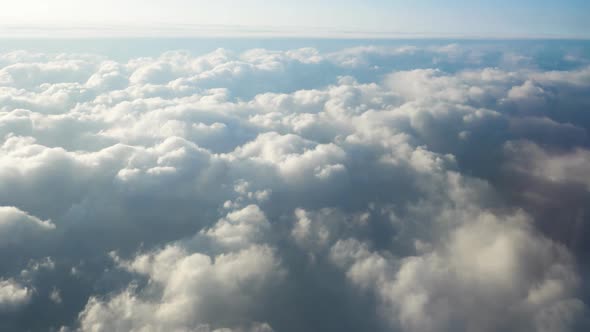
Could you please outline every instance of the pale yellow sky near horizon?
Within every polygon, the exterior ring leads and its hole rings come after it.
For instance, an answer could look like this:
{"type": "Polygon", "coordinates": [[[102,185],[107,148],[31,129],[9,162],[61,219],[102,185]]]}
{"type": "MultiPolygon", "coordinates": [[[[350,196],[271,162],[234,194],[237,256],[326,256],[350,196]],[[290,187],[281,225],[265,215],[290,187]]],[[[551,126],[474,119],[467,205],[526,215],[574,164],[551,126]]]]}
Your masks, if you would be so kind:
{"type": "Polygon", "coordinates": [[[31,26],[47,26],[58,25],[64,27],[79,25],[102,27],[110,24],[130,26],[156,26],[160,24],[223,25],[227,26],[301,28],[326,28],[344,31],[388,32],[430,35],[441,35],[522,36],[553,35],[558,36],[590,36],[590,24],[583,13],[590,8],[590,1],[566,0],[559,3],[551,0],[522,0],[518,1],[500,0],[493,3],[480,1],[456,0],[441,1],[435,0],[404,1],[400,0],[277,0],[273,1],[255,0],[234,1],[230,0],[63,0],[40,1],[36,0],[0,1],[0,29],[8,25],[31,26]]]}

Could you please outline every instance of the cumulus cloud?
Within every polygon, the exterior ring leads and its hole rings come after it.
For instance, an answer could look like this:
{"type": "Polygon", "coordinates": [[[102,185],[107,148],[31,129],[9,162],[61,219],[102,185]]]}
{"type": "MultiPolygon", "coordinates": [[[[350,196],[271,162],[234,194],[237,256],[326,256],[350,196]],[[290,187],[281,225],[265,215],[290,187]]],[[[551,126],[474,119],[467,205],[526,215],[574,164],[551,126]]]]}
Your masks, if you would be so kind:
{"type": "Polygon", "coordinates": [[[0,207],[0,246],[4,247],[17,245],[23,242],[34,240],[55,229],[55,225],[48,221],[43,221],[20,210],[14,207],[0,207]]]}
{"type": "Polygon", "coordinates": [[[512,142],[506,146],[507,152],[513,157],[512,166],[521,172],[527,172],[531,175],[535,176],[547,181],[559,183],[567,183],[583,185],[590,191],[590,151],[582,148],[578,148],[572,151],[562,152],[551,152],[546,150],[534,143],[530,142],[512,142]]]}
{"type": "Polygon", "coordinates": [[[0,310],[4,311],[8,310],[12,310],[17,308],[27,303],[30,299],[33,291],[29,289],[20,285],[13,280],[0,280],[0,310]]]}
{"type": "Polygon", "coordinates": [[[409,43],[405,46],[362,46],[331,52],[309,48],[286,50],[249,49],[242,52],[222,48],[202,56],[175,50],[158,56],[115,60],[104,56],[13,52],[0,56],[0,249],[0,329],[43,331],[314,331],[337,330],[406,331],[583,331],[587,328],[590,264],[586,235],[590,234],[589,188],[590,72],[584,61],[551,67],[534,49],[498,44],[497,50],[484,45],[409,43]]]}
{"type": "MultiPolygon", "coordinates": [[[[507,220],[500,220],[491,213],[468,217],[472,220],[448,234],[448,239],[422,254],[403,258],[384,256],[377,252],[371,252],[366,245],[355,240],[340,240],[333,246],[331,254],[336,263],[346,268],[346,276],[356,285],[376,291],[382,303],[382,315],[406,331],[474,330],[485,331],[495,331],[499,329],[526,331],[555,331],[569,330],[579,315],[583,314],[584,304],[575,294],[579,280],[576,274],[572,259],[564,248],[531,233],[526,219],[521,215],[510,216],[507,220]],[[547,319],[550,312],[552,317],[547,319]]],[[[416,242],[418,251],[423,251],[424,245],[416,242]]]]}
{"type": "MultiPolygon", "coordinates": [[[[138,295],[133,288],[127,290],[104,301],[94,297],[90,299],[85,308],[80,314],[81,331],[132,331],[136,330],[169,331],[209,330],[209,324],[212,320],[218,324],[224,322],[239,324],[247,317],[248,308],[257,305],[258,298],[264,296],[261,292],[268,291],[269,284],[276,283],[281,276],[280,264],[271,248],[263,246],[255,246],[233,253],[219,255],[213,258],[203,254],[186,252],[182,247],[172,245],[157,252],[137,256],[133,261],[120,263],[128,270],[147,277],[149,281],[148,286],[138,295]]],[[[255,326],[247,331],[272,331],[268,324],[260,325],[253,322],[255,326]]]]}
{"type": "Polygon", "coordinates": [[[270,223],[264,214],[257,205],[250,205],[240,210],[229,213],[226,218],[219,220],[213,228],[205,232],[206,235],[223,245],[233,247],[241,247],[257,241],[264,240],[269,236],[266,234],[270,228],[270,223]]]}

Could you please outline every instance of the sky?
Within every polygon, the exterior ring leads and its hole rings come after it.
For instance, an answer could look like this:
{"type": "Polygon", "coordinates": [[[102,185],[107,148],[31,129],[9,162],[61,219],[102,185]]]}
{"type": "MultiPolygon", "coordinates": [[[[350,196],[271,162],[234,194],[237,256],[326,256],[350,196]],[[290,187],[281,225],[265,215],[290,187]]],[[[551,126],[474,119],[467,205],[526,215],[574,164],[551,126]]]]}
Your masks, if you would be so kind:
{"type": "Polygon", "coordinates": [[[587,15],[590,5],[581,1],[375,1],[190,1],[184,0],[0,1],[0,331],[61,332],[355,332],[590,332],[590,42],[587,15]]]}
{"type": "MultiPolygon", "coordinates": [[[[82,25],[97,27],[114,24],[119,26],[118,34],[129,33],[129,26],[138,26],[151,29],[164,26],[181,25],[234,26],[227,34],[242,32],[235,26],[270,29],[276,34],[287,34],[282,29],[295,29],[304,36],[306,29],[326,29],[334,34],[352,30],[374,35],[386,33],[390,36],[407,34],[420,36],[497,37],[559,37],[590,38],[590,24],[587,19],[590,5],[587,1],[579,0],[558,1],[554,0],[484,1],[453,0],[447,1],[426,0],[410,1],[391,0],[339,1],[332,0],[316,1],[305,0],[297,1],[278,0],[274,1],[250,0],[239,1],[163,0],[96,1],[92,0],[59,0],[43,2],[32,0],[11,1],[3,0],[0,5],[0,19],[4,25],[49,26],[57,25],[69,28],[82,25]]],[[[184,33],[195,33],[194,29],[189,29],[185,26],[184,33]]],[[[318,34],[310,30],[307,35],[318,34]]]]}

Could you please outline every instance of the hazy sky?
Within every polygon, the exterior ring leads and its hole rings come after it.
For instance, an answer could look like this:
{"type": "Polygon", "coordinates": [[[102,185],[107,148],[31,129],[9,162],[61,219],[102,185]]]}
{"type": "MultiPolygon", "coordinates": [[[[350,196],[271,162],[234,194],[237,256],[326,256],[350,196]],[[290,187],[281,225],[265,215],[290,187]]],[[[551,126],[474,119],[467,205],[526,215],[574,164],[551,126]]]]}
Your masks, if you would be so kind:
{"type": "Polygon", "coordinates": [[[0,20],[6,25],[87,24],[91,25],[112,24],[151,26],[162,24],[233,25],[255,27],[326,28],[337,30],[345,30],[427,34],[431,35],[452,34],[467,36],[479,35],[495,37],[510,36],[525,36],[530,37],[548,35],[579,37],[590,37],[590,24],[586,17],[590,11],[590,2],[583,0],[511,0],[483,1],[452,0],[448,1],[424,0],[411,1],[387,0],[324,0],[320,1],[302,0],[295,1],[279,0],[272,1],[254,0],[231,1],[177,0],[55,0],[49,1],[27,0],[14,1],[0,0],[0,20]]]}

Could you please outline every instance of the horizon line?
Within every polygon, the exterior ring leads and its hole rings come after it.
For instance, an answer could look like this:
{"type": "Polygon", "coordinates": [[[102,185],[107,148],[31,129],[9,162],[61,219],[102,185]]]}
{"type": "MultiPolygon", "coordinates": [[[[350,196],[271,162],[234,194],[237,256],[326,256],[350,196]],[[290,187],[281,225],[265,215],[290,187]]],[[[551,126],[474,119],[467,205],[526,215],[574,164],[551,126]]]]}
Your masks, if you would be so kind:
{"type": "Polygon", "coordinates": [[[540,33],[536,34],[514,34],[490,33],[468,34],[453,32],[436,33],[425,31],[418,32],[366,30],[351,28],[254,26],[237,25],[162,24],[139,25],[123,24],[4,24],[0,24],[0,38],[7,39],[71,39],[90,38],[94,39],[111,38],[121,39],[130,38],[254,38],[268,39],[277,38],[334,39],[428,39],[507,40],[590,40],[590,36],[540,33]]]}

